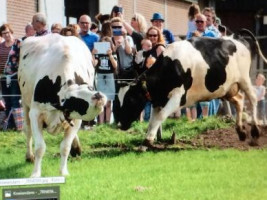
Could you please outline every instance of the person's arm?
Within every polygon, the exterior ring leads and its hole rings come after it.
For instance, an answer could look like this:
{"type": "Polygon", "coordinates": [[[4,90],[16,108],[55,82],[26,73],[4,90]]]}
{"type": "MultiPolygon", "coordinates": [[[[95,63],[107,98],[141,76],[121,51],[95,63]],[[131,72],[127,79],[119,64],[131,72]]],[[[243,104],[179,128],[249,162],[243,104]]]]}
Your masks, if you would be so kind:
{"type": "Polygon", "coordinates": [[[124,37],[125,47],[125,52],[128,54],[132,54],[132,48],[129,41],[128,40],[126,34],[122,37],[124,37]]]}
{"type": "Polygon", "coordinates": [[[133,35],[132,34],[134,30],[132,26],[128,23],[124,21],[123,20],[123,25],[129,35],[133,35]]]}
{"type": "Polygon", "coordinates": [[[95,57],[95,53],[96,55],[97,51],[98,50],[94,49],[92,51],[92,63],[94,67],[98,64],[98,61],[95,57]]]}
{"type": "Polygon", "coordinates": [[[114,69],[118,68],[117,67],[117,61],[114,57],[112,53],[112,51],[110,48],[107,52],[108,55],[113,68],[114,69]]]}
{"type": "Polygon", "coordinates": [[[165,47],[164,47],[160,45],[160,47],[159,45],[156,50],[157,54],[157,58],[165,49],[165,47]]]}
{"type": "Polygon", "coordinates": [[[175,40],[174,36],[172,32],[170,32],[170,43],[176,42],[175,41],[175,40]]]}

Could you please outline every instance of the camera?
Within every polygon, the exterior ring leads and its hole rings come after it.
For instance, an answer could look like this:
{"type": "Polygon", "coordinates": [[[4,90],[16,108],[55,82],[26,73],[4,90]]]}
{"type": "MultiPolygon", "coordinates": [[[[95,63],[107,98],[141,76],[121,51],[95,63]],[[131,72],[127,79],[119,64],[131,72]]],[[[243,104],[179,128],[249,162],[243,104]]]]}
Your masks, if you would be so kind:
{"type": "Polygon", "coordinates": [[[118,36],[122,35],[122,30],[120,29],[113,29],[113,36],[118,36]]]}
{"type": "Polygon", "coordinates": [[[115,6],[113,10],[115,13],[120,13],[118,12],[122,13],[123,9],[122,7],[115,6]]]}

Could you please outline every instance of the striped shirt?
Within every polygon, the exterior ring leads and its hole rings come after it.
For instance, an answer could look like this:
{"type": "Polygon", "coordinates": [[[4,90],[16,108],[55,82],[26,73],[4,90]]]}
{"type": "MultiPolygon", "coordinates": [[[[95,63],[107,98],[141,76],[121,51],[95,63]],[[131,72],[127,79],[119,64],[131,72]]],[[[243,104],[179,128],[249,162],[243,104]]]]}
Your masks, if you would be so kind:
{"type": "Polygon", "coordinates": [[[4,71],[4,68],[7,61],[8,55],[11,49],[11,45],[10,47],[6,47],[5,44],[5,42],[2,42],[0,45],[0,75],[2,75],[4,71]]]}

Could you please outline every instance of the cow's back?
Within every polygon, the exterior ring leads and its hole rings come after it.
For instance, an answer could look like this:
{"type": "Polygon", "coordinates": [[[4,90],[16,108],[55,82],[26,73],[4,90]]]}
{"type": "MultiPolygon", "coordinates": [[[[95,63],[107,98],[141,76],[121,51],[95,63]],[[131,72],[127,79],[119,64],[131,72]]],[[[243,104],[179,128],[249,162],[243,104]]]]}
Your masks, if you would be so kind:
{"type": "Polygon", "coordinates": [[[186,106],[192,104],[192,103],[201,99],[210,99],[223,96],[227,93],[234,83],[239,83],[248,78],[250,68],[251,60],[250,52],[246,46],[240,42],[230,37],[220,39],[208,38],[194,38],[189,41],[179,41],[168,46],[168,47],[164,52],[164,56],[170,58],[174,61],[176,60],[181,64],[179,64],[184,72],[190,72],[192,79],[192,84],[190,88],[188,88],[186,106]],[[197,91],[201,91],[201,93],[195,92],[197,91]]]}
{"type": "Polygon", "coordinates": [[[22,43],[20,55],[19,78],[19,82],[22,94],[23,102],[30,106],[36,85],[41,80],[46,81],[48,78],[51,83],[46,84],[46,90],[52,89],[48,87],[59,81],[58,86],[63,88],[70,79],[77,84],[86,83],[90,86],[93,86],[94,69],[91,60],[91,53],[83,42],[79,38],[73,37],[66,37],[56,34],[50,34],[40,37],[32,37],[28,38],[22,43]]]}

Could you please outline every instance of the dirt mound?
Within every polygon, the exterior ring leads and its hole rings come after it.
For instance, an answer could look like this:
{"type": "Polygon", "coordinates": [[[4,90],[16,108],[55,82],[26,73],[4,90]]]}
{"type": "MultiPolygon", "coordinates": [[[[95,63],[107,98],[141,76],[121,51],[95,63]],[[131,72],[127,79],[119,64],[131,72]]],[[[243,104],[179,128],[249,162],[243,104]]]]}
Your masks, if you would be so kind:
{"type": "MultiPolygon", "coordinates": [[[[256,149],[260,149],[266,147],[267,147],[267,126],[260,126],[261,132],[260,138],[259,138],[257,146],[252,146],[249,144],[250,140],[250,131],[248,131],[247,137],[246,141],[240,141],[234,127],[229,128],[225,129],[209,130],[199,135],[195,138],[194,138],[188,142],[187,140],[187,144],[191,144],[193,146],[198,147],[211,148],[213,147],[223,149],[228,148],[232,148],[242,150],[256,149]]],[[[245,126],[249,129],[250,126],[246,125],[245,126]]],[[[186,141],[184,141],[179,141],[179,143],[182,143],[186,141]]]]}

